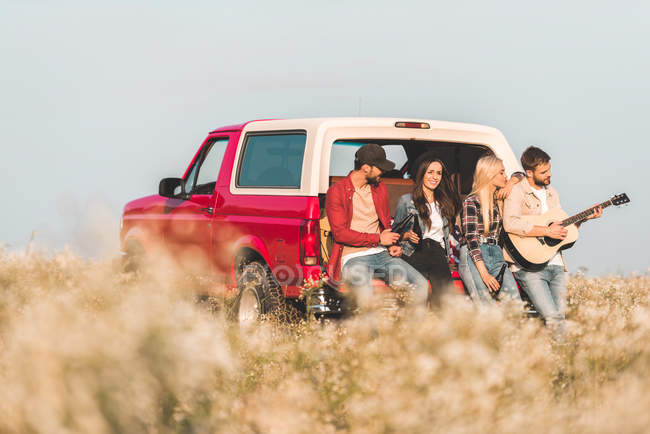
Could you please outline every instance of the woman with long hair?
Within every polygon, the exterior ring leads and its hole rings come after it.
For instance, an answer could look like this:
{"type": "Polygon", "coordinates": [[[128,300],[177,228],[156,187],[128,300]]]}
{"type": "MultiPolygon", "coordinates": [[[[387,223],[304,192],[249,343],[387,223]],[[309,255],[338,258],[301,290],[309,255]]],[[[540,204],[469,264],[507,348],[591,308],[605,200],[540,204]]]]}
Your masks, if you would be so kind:
{"type": "Polygon", "coordinates": [[[461,242],[459,272],[462,280],[471,298],[477,303],[493,303],[496,296],[521,300],[515,280],[505,261],[499,240],[503,228],[501,211],[503,204],[502,198],[506,196],[514,183],[519,182],[521,175],[513,176],[511,182],[507,182],[503,161],[490,153],[480,158],[476,165],[471,193],[464,200],[461,212],[461,228],[463,235],[461,242]],[[506,266],[501,285],[496,277],[504,265],[506,266]]]}
{"type": "Polygon", "coordinates": [[[438,306],[441,294],[453,285],[449,267],[449,233],[452,228],[460,208],[460,197],[443,162],[433,154],[427,153],[421,157],[416,167],[413,192],[400,197],[395,214],[395,224],[399,224],[411,214],[414,215],[401,238],[402,258],[428,279],[431,286],[430,306],[438,306]]]}

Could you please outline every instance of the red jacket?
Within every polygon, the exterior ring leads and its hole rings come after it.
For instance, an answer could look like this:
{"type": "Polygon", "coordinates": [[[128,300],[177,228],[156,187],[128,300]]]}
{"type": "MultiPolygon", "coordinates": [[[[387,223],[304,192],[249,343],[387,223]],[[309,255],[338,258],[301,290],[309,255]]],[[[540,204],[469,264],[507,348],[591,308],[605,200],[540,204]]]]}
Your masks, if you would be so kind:
{"type": "MultiPolygon", "coordinates": [[[[336,183],[329,188],[326,195],[326,212],[333,236],[334,241],[328,264],[328,275],[335,281],[339,281],[341,272],[341,258],[344,245],[359,247],[374,247],[379,245],[379,234],[362,233],[350,229],[353,211],[353,194],[355,190],[349,174],[346,178],[336,183]]],[[[371,186],[373,200],[382,230],[389,229],[391,220],[388,193],[386,186],[381,182],[376,186],[371,186]]]]}

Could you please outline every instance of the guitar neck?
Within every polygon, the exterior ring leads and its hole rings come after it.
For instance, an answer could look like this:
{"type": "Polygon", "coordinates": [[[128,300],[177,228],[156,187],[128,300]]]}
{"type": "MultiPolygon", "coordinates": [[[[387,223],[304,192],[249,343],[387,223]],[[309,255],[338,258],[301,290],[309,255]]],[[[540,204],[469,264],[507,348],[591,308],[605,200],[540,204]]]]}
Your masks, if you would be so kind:
{"type": "Polygon", "coordinates": [[[613,204],[611,199],[609,200],[589,208],[584,211],[579,213],[564,220],[560,223],[565,227],[574,224],[580,223],[586,220],[593,213],[596,208],[600,207],[605,208],[613,204]]]}

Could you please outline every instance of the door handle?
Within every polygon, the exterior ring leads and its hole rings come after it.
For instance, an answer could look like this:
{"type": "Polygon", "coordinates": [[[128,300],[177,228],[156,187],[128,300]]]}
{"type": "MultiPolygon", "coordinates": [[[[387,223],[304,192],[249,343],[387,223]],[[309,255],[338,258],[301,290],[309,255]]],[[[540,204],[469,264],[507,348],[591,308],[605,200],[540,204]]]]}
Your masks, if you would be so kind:
{"type": "Polygon", "coordinates": [[[205,207],[201,208],[201,211],[205,212],[209,214],[213,214],[214,208],[212,207],[205,207]]]}

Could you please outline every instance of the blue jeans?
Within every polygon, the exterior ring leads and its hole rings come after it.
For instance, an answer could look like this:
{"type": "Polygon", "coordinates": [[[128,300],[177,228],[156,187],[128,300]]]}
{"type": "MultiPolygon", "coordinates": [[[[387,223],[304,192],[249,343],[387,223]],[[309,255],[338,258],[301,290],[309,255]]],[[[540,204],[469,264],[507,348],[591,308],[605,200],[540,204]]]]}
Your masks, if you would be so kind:
{"type": "MultiPolygon", "coordinates": [[[[467,291],[472,299],[475,303],[487,305],[495,303],[488,288],[483,281],[474,262],[471,257],[467,245],[462,245],[460,251],[459,273],[467,291]]],[[[484,263],[488,271],[492,276],[496,277],[501,269],[502,265],[506,264],[501,248],[497,245],[482,243],[480,247],[484,263]]],[[[509,298],[521,301],[516,282],[511,271],[507,268],[505,271],[499,295],[500,298],[509,298]]]]}
{"type": "Polygon", "coordinates": [[[411,305],[425,307],[428,293],[428,281],[417,270],[400,258],[391,256],[386,250],[380,253],[352,258],[346,262],[342,270],[343,281],[355,296],[361,307],[369,306],[373,296],[372,279],[374,275],[389,285],[411,285],[412,289],[411,305]]]}
{"type": "Polygon", "coordinates": [[[527,294],[536,310],[541,314],[547,325],[553,329],[556,338],[563,339],[565,332],[566,287],[565,280],[566,282],[564,267],[559,265],[547,265],[542,270],[535,272],[528,271],[521,269],[514,273],[522,288],[527,294]]]}

